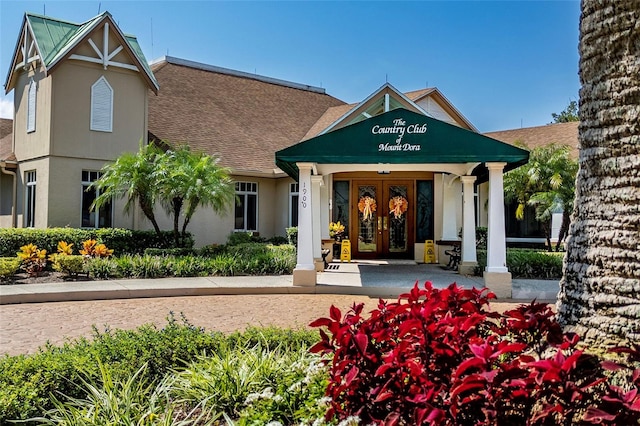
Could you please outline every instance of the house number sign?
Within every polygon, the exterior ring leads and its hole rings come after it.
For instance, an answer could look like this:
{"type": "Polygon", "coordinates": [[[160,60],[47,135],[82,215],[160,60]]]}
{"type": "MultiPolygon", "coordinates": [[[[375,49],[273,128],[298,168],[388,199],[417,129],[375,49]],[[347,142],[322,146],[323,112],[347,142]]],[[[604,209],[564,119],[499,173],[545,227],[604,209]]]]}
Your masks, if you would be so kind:
{"type": "Polygon", "coordinates": [[[375,135],[395,135],[396,139],[394,142],[379,143],[378,148],[378,152],[409,151],[421,151],[421,145],[417,144],[403,143],[402,139],[407,134],[423,134],[427,132],[427,123],[420,124],[416,123],[407,125],[405,120],[401,118],[393,119],[392,126],[382,126],[378,124],[374,125],[371,129],[371,133],[375,135]]]}
{"type": "Polygon", "coordinates": [[[301,205],[303,209],[307,207],[307,198],[308,190],[306,186],[306,182],[303,182],[302,184],[302,188],[301,205]]]}

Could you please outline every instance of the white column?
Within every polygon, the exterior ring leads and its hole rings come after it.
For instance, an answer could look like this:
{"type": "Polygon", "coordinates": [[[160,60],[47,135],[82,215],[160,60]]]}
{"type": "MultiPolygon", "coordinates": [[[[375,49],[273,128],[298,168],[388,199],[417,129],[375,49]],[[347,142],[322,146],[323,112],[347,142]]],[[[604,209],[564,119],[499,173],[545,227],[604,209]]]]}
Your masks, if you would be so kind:
{"type": "Polygon", "coordinates": [[[320,188],[323,182],[323,177],[318,175],[313,175],[311,178],[312,192],[311,190],[312,207],[312,227],[313,233],[312,244],[314,263],[316,271],[324,271],[324,265],[322,261],[321,232],[321,214],[320,209],[321,203],[320,192],[320,188]]]}
{"type": "Polygon", "coordinates": [[[475,233],[475,214],[474,191],[474,183],[476,180],[476,176],[462,176],[461,179],[463,186],[463,216],[462,239],[462,243],[461,262],[459,266],[459,273],[466,275],[471,275],[477,263],[475,233]]]}
{"type": "Polygon", "coordinates": [[[293,272],[293,285],[306,286],[316,286],[316,274],[313,253],[313,241],[312,190],[311,177],[312,163],[297,163],[299,171],[299,198],[298,221],[298,231],[297,264],[293,272]]]}
{"type": "Polygon", "coordinates": [[[486,163],[489,173],[488,239],[487,246],[487,263],[484,275],[485,285],[494,291],[498,297],[511,297],[511,276],[506,265],[506,240],[504,206],[503,173],[504,166],[507,164],[503,162],[486,163]]]}

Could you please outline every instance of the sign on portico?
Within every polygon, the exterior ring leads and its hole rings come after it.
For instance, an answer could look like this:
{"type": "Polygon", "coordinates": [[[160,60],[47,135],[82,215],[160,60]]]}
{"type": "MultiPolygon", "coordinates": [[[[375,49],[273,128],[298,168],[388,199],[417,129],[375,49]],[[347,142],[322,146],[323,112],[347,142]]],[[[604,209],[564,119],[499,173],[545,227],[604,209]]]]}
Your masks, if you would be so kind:
{"type": "MultiPolygon", "coordinates": [[[[378,152],[409,151],[421,151],[422,147],[421,143],[415,143],[403,142],[403,136],[413,134],[425,134],[428,128],[426,123],[411,123],[407,125],[407,121],[402,118],[397,118],[392,121],[392,126],[385,126],[377,124],[371,127],[371,135],[383,135],[382,138],[387,142],[378,142],[378,152]]],[[[375,141],[379,140],[380,137],[373,136],[375,141]]]]}

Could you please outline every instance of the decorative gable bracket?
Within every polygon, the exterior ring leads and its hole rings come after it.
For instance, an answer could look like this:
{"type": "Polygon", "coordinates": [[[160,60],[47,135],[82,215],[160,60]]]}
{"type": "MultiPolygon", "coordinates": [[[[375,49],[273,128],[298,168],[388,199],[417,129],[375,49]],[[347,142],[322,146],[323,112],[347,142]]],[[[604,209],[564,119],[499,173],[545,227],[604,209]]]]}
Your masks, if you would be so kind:
{"type": "Polygon", "coordinates": [[[112,59],[125,48],[121,45],[119,45],[111,52],[109,52],[109,23],[105,22],[103,29],[103,38],[102,49],[99,49],[95,43],[91,38],[88,38],[88,43],[96,54],[98,58],[89,56],[73,54],[68,57],[71,59],[95,63],[102,64],[104,69],[106,70],[108,66],[113,66],[128,69],[139,72],[139,68],[134,65],[113,61],[112,59]]]}
{"type": "Polygon", "coordinates": [[[25,25],[24,29],[24,33],[22,39],[23,42],[20,48],[20,53],[22,56],[22,61],[16,64],[14,69],[17,70],[22,68],[26,71],[29,65],[30,64],[40,60],[40,56],[38,53],[35,41],[28,28],[25,25]]]}

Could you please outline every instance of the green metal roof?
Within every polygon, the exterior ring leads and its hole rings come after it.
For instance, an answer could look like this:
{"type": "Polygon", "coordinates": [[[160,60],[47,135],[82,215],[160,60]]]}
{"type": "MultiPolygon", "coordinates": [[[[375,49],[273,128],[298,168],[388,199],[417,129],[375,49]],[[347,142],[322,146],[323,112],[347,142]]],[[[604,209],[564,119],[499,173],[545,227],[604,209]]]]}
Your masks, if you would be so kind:
{"type": "MultiPolygon", "coordinates": [[[[31,13],[25,13],[25,25],[30,29],[36,44],[37,49],[45,69],[51,68],[100,24],[103,20],[108,19],[112,22],[114,31],[119,32],[145,73],[157,91],[159,85],[149,66],[136,37],[131,35],[124,35],[113,21],[110,12],[105,12],[81,24],[71,22],[31,13]]],[[[6,79],[8,84],[15,65],[13,64],[6,79]]]]}
{"type": "MultiPolygon", "coordinates": [[[[525,150],[439,120],[401,108],[382,114],[313,138],[276,152],[276,165],[297,181],[298,177],[297,162],[310,162],[320,164],[448,164],[498,162],[506,162],[505,172],[528,162],[529,152],[525,150]]],[[[474,175],[484,177],[486,169],[479,165],[474,171],[474,175]]]]}
{"type": "Polygon", "coordinates": [[[50,66],[54,59],[62,53],[73,41],[81,37],[93,23],[99,20],[104,14],[93,18],[83,24],[77,24],[40,15],[26,13],[25,17],[28,22],[42,58],[43,62],[46,67],[50,66]]]}

